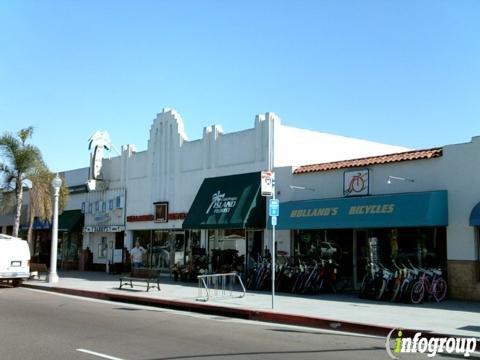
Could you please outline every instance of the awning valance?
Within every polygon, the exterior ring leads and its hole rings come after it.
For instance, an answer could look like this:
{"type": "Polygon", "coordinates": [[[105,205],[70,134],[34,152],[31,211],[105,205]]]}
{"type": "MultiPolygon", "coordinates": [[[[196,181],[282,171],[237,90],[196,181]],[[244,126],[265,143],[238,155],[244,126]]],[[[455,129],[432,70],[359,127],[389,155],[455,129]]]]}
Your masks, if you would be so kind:
{"type": "Polygon", "coordinates": [[[480,201],[472,210],[469,223],[472,226],[480,226],[480,201]]]}
{"type": "MultiPolygon", "coordinates": [[[[51,229],[52,224],[51,221],[37,218],[35,218],[33,224],[33,230],[47,230],[51,229]]],[[[27,227],[28,229],[28,224],[27,227]]]]}
{"type": "Polygon", "coordinates": [[[448,218],[447,191],[432,191],[400,194],[378,195],[362,197],[354,197],[316,200],[294,201],[280,204],[280,216],[278,220],[277,229],[322,229],[365,228],[412,227],[435,226],[448,226],[448,218]]]}
{"type": "Polygon", "coordinates": [[[81,210],[67,210],[62,213],[59,217],[59,226],[58,224],[59,231],[80,232],[82,231],[84,220],[84,214],[81,213],[81,210]]]}
{"type": "Polygon", "coordinates": [[[266,211],[265,204],[265,199],[261,196],[260,187],[260,172],[250,173],[210,178],[204,180],[183,223],[183,228],[188,229],[227,229],[250,228],[264,228],[266,211]]]}

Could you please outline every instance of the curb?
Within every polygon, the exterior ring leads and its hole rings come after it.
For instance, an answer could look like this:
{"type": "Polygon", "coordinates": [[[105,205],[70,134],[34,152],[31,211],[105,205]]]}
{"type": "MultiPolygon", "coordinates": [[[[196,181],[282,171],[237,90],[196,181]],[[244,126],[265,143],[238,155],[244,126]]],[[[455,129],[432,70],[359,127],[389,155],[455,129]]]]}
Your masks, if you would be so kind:
{"type": "MultiPolygon", "coordinates": [[[[185,311],[257,321],[309,327],[344,332],[386,337],[392,331],[391,327],[361,323],[341,321],[325,318],[302,315],[298,315],[273,311],[249,309],[247,308],[235,308],[219,305],[212,305],[205,303],[201,303],[178,300],[159,299],[87,290],[27,284],[23,283],[21,287],[77,296],[111,301],[116,302],[158,307],[176,310],[185,311]]],[[[402,329],[404,336],[412,336],[420,331],[425,338],[437,337],[448,337],[453,335],[442,334],[418,329],[402,329]]]]}

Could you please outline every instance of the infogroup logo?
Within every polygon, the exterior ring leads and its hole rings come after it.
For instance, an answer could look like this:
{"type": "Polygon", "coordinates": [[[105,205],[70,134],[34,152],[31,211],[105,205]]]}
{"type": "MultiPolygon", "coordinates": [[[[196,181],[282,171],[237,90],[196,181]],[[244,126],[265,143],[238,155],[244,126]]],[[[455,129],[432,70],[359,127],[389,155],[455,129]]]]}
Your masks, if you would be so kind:
{"type": "Polygon", "coordinates": [[[416,353],[427,354],[428,357],[433,357],[439,354],[457,354],[468,358],[476,350],[478,338],[452,337],[423,337],[421,332],[417,332],[413,337],[406,337],[401,329],[392,329],[387,336],[385,345],[388,355],[393,359],[399,359],[399,355],[403,353],[416,353]]]}

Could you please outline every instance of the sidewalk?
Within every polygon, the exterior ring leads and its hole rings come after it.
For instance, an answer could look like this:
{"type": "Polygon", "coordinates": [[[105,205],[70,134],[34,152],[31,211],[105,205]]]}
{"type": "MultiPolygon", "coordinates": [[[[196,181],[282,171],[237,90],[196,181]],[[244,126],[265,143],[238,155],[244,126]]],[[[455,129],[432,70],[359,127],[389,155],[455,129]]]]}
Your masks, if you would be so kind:
{"type": "Polygon", "coordinates": [[[83,272],[69,271],[59,273],[60,281],[55,284],[49,284],[42,280],[30,280],[24,283],[25,287],[122,302],[126,302],[165,307],[181,310],[192,311],[257,320],[339,330],[377,335],[386,335],[392,328],[401,328],[441,334],[475,337],[480,337],[480,303],[448,300],[442,303],[426,303],[417,305],[383,302],[359,299],[355,294],[328,294],[312,296],[280,294],[276,296],[276,310],[271,310],[271,294],[266,292],[248,292],[244,298],[227,298],[201,302],[195,300],[198,295],[197,283],[188,283],[174,282],[167,277],[162,278],[160,291],[152,288],[148,293],[141,287],[119,289],[119,276],[96,272],[83,272]]]}

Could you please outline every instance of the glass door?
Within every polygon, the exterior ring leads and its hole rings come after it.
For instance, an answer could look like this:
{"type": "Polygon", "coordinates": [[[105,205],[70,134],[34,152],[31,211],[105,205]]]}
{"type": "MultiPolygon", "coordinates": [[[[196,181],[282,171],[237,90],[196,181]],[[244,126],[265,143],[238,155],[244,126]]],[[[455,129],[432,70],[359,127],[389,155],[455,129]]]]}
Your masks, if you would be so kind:
{"type": "Polygon", "coordinates": [[[171,260],[171,264],[181,265],[185,265],[185,231],[170,231],[171,248],[171,253],[172,255],[171,260]]]}
{"type": "Polygon", "coordinates": [[[159,269],[163,272],[170,272],[170,246],[168,238],[168,231],[161,230],[157,230],[153,232],[152,246],[151,249],[151,266],[154,268],[159,269]]]}

